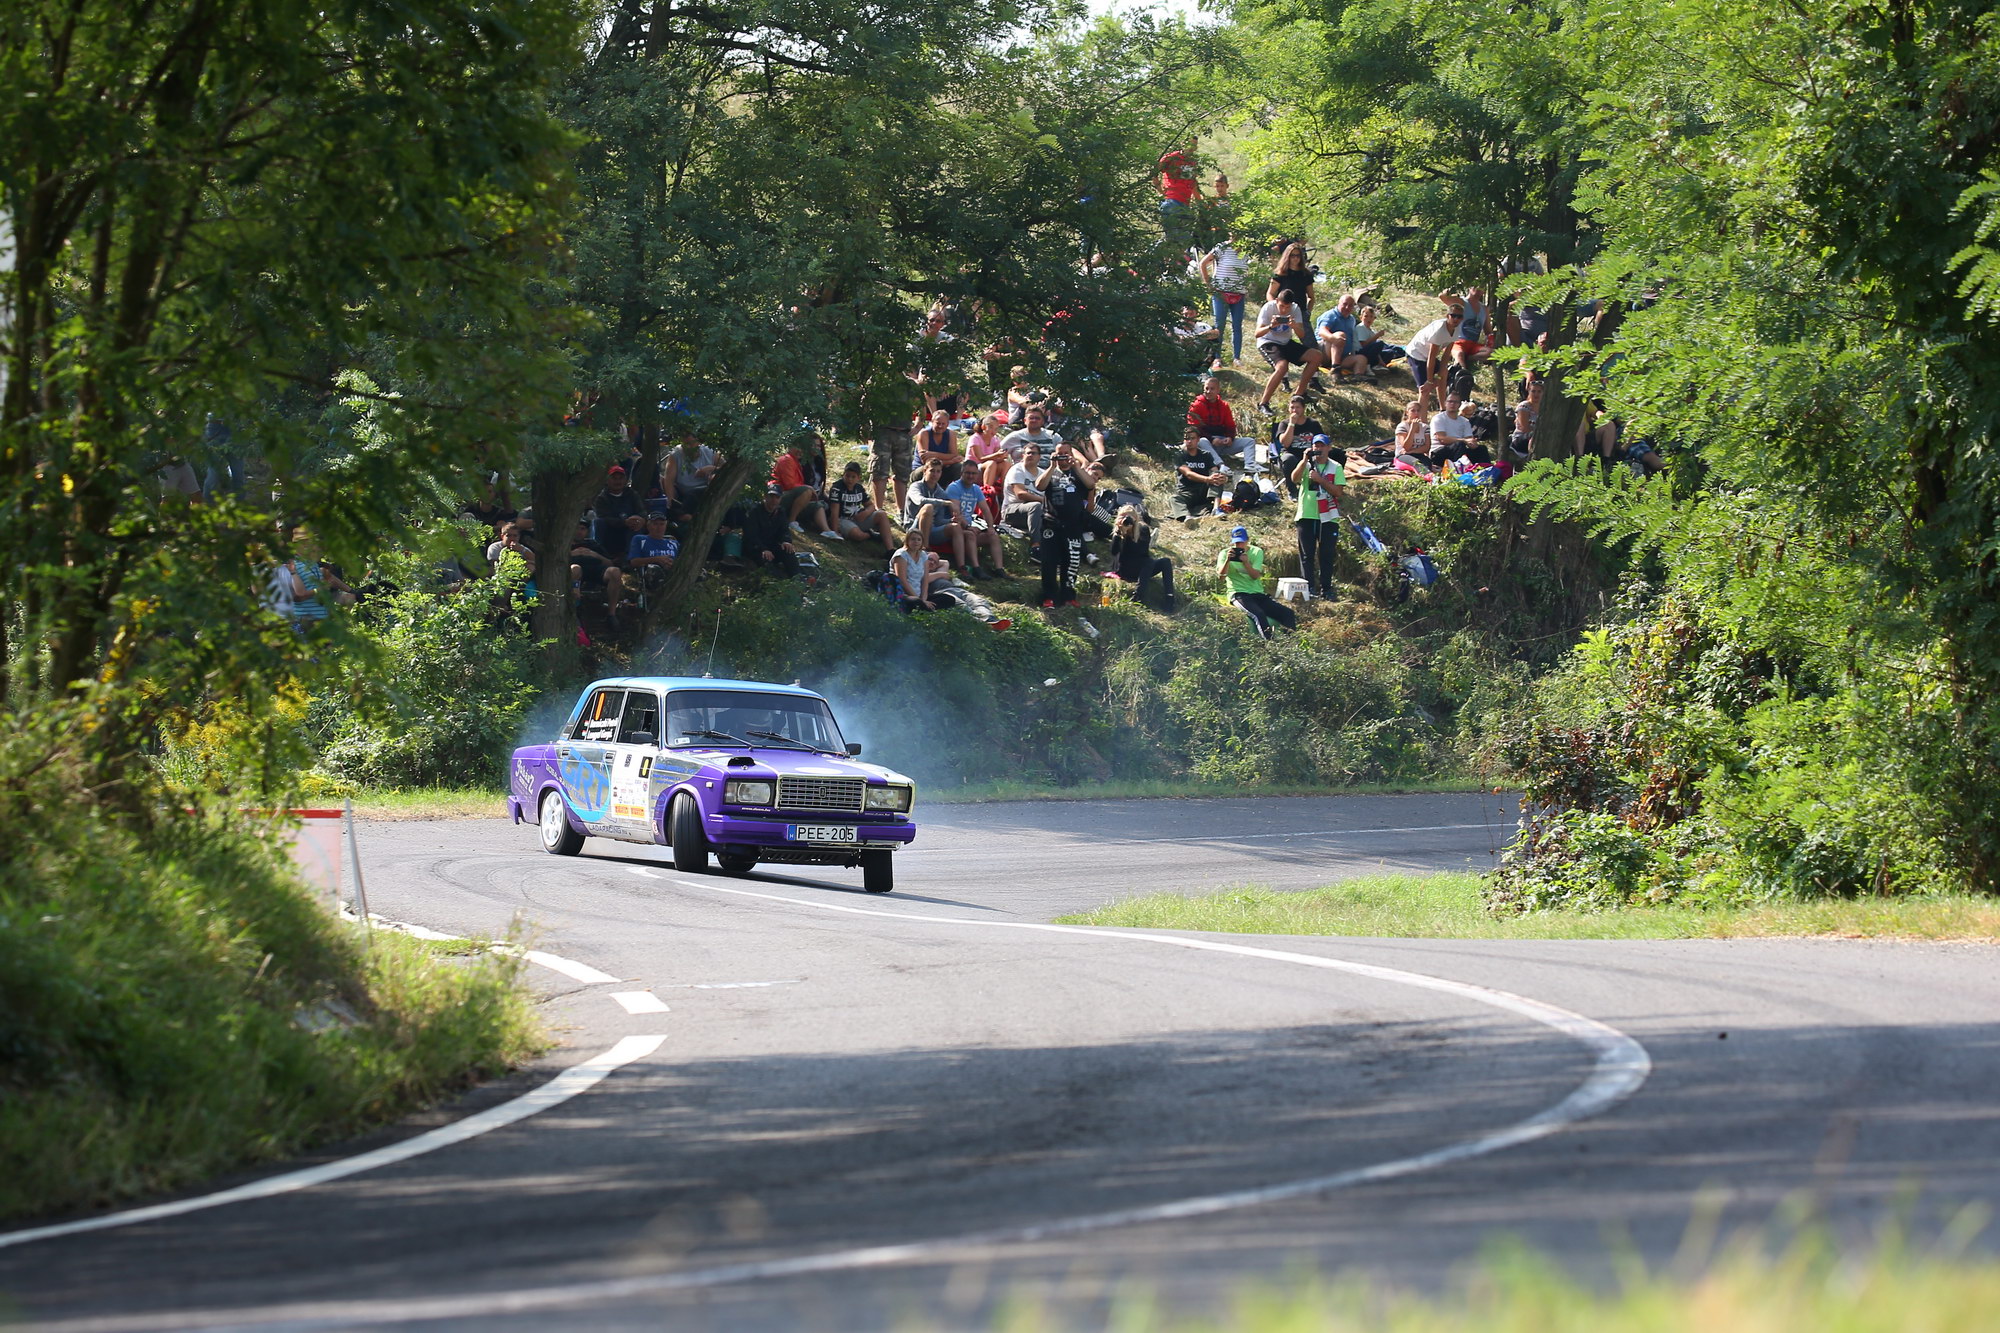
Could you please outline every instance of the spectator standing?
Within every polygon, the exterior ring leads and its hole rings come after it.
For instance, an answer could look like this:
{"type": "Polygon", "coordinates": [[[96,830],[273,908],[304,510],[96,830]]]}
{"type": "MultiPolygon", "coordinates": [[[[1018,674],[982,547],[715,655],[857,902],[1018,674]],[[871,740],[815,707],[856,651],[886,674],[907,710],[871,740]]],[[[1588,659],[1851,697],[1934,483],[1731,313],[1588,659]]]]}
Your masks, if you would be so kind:
{"type": "Polygon", "coordinates": [[[1455,322],[1447,315],[1425,325],[1409,339],[1405,346],[1406,363],[1422,401],[1426,403],[1437,401],[1433,386],[1451,340],[1455,322]]]}
{"type": "Polygon", "coordinates": [[[1251,462],[1255,461],[1255,439],[1239,435],[1233,409],[1222,395],[1219,377],[1211,375],[1204,378],[1202,392],[1190,403],[1186,416],[1186,424],[1208,439],[1218,454],[1251,462]]]}
{"type": "Polygon", "coordinates": [[[1143,602],[1147,585],[1156,575],[1161,581],[1164,611],[1172,613],[1176,608],[1172,561],[1169,557],[1152,555],[1152,531],[1136,505],[1127,504],[1120,508],[1114,521],[1110,548],[1114,567],[1120,580],[1132,586],[1134,599],[1143,602]]]}
{"type": "Polygon", "coordinates": [[[1190,245],[1197,222],[1197,210],[1200,197],[1197,160],[1198,139],[1190,136],[1184,149],[1171,149],[1160,158],[1158,183],[1161,199],[1158,208],[1165,241],[1170,253],[1184,256],[1190,245]]]}
{"type": "Polygon", "coordinates": [[[1291,479],[1298,488],[1298,501],[1295,519],[1300,567],[1310,598],[1330,597],[1339,535],[1340,505],[1344,497],[1344,451],[1335,451],[1326,435],[1314,436],[1311,455],[1301,460],[1291,479]]]}
{"type": "Polygon", "coordinates": [[[1300,394],[1307,393],[1323,355],[1311,338],[1308,323],[1288,292],[1282,291],[1261,308],[1255,334],[1260,354],[1272,368],[1263,389],[1258,406],[1261,414],[1270,415],[1269,401],[1294,364],[1301,368],[1300,394]]]}
{"type": "Polygon", "coordinates": [[[1272,623],[1280,624],[1289,630],[1296,630],[1296,616],[1289,608],[1271,598],[1264,590],[1265,555],[1262,549],[1251,544],[1247,528],[1238,525],[1231,532],[1231,544],[1221,552],[1216,565],[1217,575],[1224,583],[1231,603],[1243,611],[1260,637],[1266,640],[1273,638],[1272,623]]]}
{"type": "Polygon", "coordinates": [[[1008,577],[1004,565],[1004,554],[998,530],[999,516],[991,498],[982,484],[977,464],[969,460],[961,464],[960,478],[945,488],[947,498],[956,508],[966,554],[965,572],[972,579],[1008,577]],[[983,571],[981,563],[982,550],[991,556],[992,568],[990,575],[983,571]]]}
{"type": "Polygon", "coordinates": [[[1041,401],[1044,396],[1029,383],[1027,367],[1015,364],[1010,370],[1010,383],[1005,396],[1008,424],[1017,427],[1025,423],[1025,414],[1034,403],[1041,401]]]}
{"type": "Polygon", "coordinates": [[[886,508],[886,486],[892,482],[896,507],[900,511],[906,507],[907,490],[913,466],[913,445],[910,419],[901,422],[879,421],[875,424],[871,461],[871,472],[874,500],[877,508],[886,508]]]}
{"type": "Polygon", "coordinates": [[[1248,288],[1247,262],[1235,248],[1233,235],[1226,236],[1202,258],[1200,272],[1210,291],[1213,325],[1219,336],[1226,326],[1229,330],[1232,363],[1241,361],[1243,353],[1243,327],[1248,288]]]}
{"type": "Polygon", "coordinates": [[[1196,436],[1191,427],[1183,442],[1183,453],[1175,461],[1175,487],[1169,502],[1168,517],[1184,522],[1213,511],[1229,481],[1229,474],[1206,440],[1196,436]]]}
{"type": "Polygon", "coordinates": [[[1270,460],[1271,465],[1279,474],[1288,494],[1296,497],[1298,491],[1291,477],[1299,462],[1309,452],[1313,437],[1326,433],[1324,426],[1314,418],[1308,417],[1306,400],[1302,394],[1292,394],[1288,402],[1286,415],[1274,429],[1270,460]]]}
{"type": "Polygon", "coordinates": [[[1310,327],[1313,320],[1311,314],[1315,276],[1307,263],[1304,243],[1296,241],[1286,245],[1275,267],[1267,289],[1267,302],[1275,300],[1281,295],[1288,295],[1301,314],[1305,326],[1310,327]]]}
{"type": "Polygon", "coordinates": [[[1075,582],[1083,557],[1082,545],[1089,505],[1089,485],[1070,446],[1060,444],[1036,482],[1044,497],[1044,537],[1041,562],[1042,604],[1044,608],[1075,604],[1075,582]]]}
{"type": "Polygon", "coordinates": [[[783,578],[792,578],[798,571],[796,549],[791,540],[792,532],[782,509],[783,488],[774,482],[767,484],[761,505],[749,511],[745,519],[743,544],[745,557],[754,567],[783,578]]]}

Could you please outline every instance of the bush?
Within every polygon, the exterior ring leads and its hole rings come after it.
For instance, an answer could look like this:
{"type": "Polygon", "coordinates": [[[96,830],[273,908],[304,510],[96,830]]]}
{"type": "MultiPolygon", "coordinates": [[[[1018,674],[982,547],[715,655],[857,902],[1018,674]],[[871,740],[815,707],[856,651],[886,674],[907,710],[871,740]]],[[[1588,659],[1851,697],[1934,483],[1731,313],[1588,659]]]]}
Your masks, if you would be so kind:
{"type": "Polygon", "coordinates": [[[389,1118],[526,1057],[539,1041],[529,1004],[514,987],[515,962],[496,957],[451,961],[415,941],[381,932],[368,950],[299,884],[281,848],[239,826],[192,818],[156,824],[116,819],[50,792],[32,802],[14,790],[0,799],[0,822],[32,830],[0,865],[0,1217],[83,1208],[174,1187],[243,1163],[278,1157],[389,1118]],[[313,1015],[344,1019],[311,1031],[313,1015]]]}

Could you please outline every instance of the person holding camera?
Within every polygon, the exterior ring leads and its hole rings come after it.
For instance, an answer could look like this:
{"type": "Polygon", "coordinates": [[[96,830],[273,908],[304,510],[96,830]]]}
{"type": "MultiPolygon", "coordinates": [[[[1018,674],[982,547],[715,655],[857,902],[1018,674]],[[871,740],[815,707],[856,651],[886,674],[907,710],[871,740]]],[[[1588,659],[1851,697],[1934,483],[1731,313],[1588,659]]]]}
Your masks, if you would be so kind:
{"type": "Polygon", "coordinates": [[[1299,490],[1295,522],[1300,566],[1310,599],[1331,596],[1334,566],[1339,534],[1340,505],[1344,495],[1344,471],[1345,451],[1334,448],[1326,434],[1313,436],[1311,454],[1301,460],[1290,477],[1299,490]]]}
{"type": "Polygon", "coordinates": [[[1251,545],[1247,528],[1238,525],[1231,532],[1231,544],[1222,551],[1216,565],[1217,575],[1227,586],[1230,602],[1244,612],[1261,638],[1269,641],[1273,636],[1272,623],[1276,622],[1289,630],[1296,630],[1296,617],[1290,608],[1274,600],[1264,590],[1265,555],[1261,548],[1251,545]]]}
{"type": "Polygon", "coordinates": [[[1036,480],[1036,487],[1044,496],[1042,557],[1041,561],[1042,605],[1045,610],[1076,603],[1075,582],[1083,557],[1083,537],[1087,524],[1091,485],[1071,447],[1065,443],[1056,445],[1048,465],[1036,480]]]}
{"type": "Polygon", "coordinates": [[[1165,556],[1155,556],[1151,549],[1152,533],[1137,505],[1126,504],[1118,510],[1113,526],[1111,555],[1118,578],[1132,586],[1134,599],[1143,602],[1147,584],[1156,576],[1160,578],[1164,597],[1162,609],[1171,614],[1176,608],[1172,560],[1165,556]]]}

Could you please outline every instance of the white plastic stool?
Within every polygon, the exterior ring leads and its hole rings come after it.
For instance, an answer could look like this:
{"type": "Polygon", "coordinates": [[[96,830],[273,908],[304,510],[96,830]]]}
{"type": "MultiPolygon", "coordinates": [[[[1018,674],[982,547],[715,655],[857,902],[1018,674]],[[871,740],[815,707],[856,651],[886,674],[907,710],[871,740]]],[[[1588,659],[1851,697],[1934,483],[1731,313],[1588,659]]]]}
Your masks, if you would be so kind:
{"type": "Polygon", "coordinates": [[[1308,603],[1312,599],[1306,582],[1303,578],[1291,577],[1282,577],[1277,580],[1275,599],[1279,601],[1295,601],[1301,603],[1308,603]]]}

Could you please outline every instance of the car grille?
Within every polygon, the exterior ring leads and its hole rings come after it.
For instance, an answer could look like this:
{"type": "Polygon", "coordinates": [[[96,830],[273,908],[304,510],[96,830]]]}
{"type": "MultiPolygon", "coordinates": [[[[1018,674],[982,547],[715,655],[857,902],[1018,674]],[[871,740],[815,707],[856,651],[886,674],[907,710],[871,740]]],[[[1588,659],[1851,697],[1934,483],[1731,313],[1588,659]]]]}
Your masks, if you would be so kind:
{"type": "Polygon", "coordinates": [[[860,778],[844,779],[780,777],[777,802],[779,809],[858,812],[863,809],[866,781],[860,778]]]}

